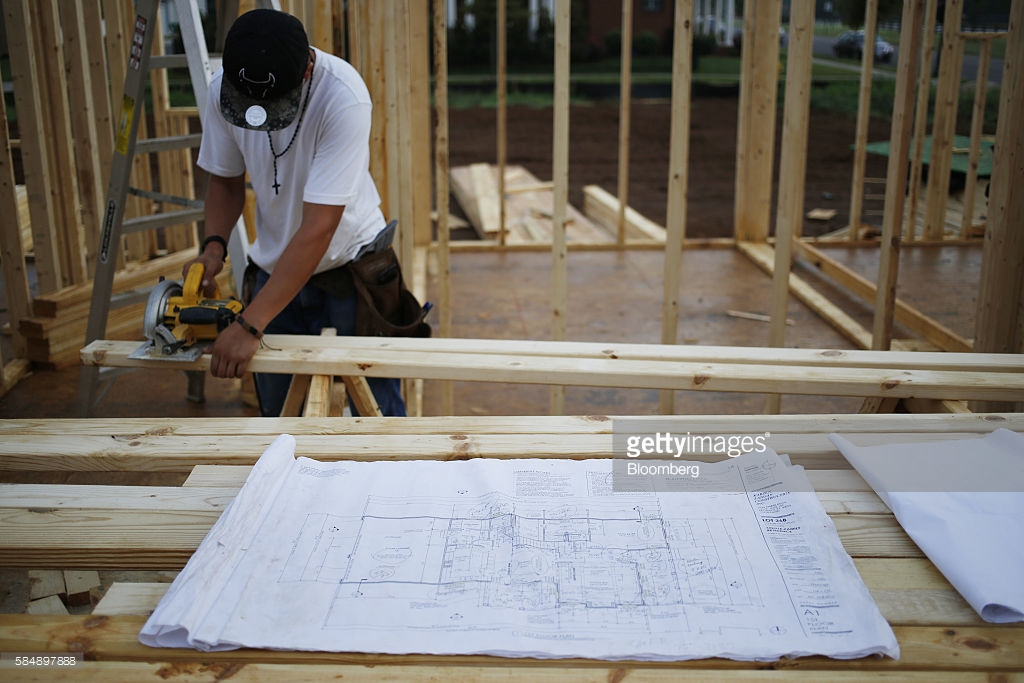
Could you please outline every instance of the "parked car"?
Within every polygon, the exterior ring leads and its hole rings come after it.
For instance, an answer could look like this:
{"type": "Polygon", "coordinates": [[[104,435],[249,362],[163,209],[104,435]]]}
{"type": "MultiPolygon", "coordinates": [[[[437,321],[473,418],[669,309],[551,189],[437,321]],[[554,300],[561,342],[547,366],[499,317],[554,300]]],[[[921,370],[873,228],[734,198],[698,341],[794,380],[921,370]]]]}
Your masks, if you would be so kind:
{"type": "MultiPolygon", "coordinates": [[[[865,36],[863,30],[858,31],[848,31],[840,35],[833,44],[833,53],[837,58],[848,57],[860,60],[863,54],[865,36]]],[[[894,46],[881,38],[876,36],[874,56],[876,60],[887,63],[891,61],[894,53],[894,46]]]]}

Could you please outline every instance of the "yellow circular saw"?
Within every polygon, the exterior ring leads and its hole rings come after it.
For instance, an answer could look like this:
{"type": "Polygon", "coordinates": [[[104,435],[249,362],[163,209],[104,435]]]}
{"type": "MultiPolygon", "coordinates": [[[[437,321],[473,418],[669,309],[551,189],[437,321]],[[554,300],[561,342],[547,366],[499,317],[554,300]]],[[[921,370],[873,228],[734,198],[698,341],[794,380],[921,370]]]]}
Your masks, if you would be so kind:
{"type": "Polygon", "coordinates": [[[202,288],[204,269],[201,264],[192,264],[183,282],[162,279],[150,293],[144,314],[143,331],[147,341],[128,357],[135,358],[156,358],[165,360],[194,361],[202,354],[208,342],[215,340],[218,333],[232,323],[243,308],[242,302],[234,298],[222,299],[218,289],[212,298],[203,297],[202,288]]]}

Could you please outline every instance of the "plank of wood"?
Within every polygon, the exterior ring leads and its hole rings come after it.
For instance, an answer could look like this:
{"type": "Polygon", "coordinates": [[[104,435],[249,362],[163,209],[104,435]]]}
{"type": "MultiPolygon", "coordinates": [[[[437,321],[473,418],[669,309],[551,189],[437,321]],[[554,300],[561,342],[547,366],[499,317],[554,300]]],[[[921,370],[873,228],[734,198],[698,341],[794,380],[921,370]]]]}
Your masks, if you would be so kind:
{"type": "MultiPolygon", "coordinates": [[[[320,417],[326,417],[330,416],[333,375],[328,373],[314,375],[310,377],[309,383],[303,408],[303,416],[320,417]]],[[[322,337],[337,337],[335,328],[324,328],[321,332],[322,337]]]]}
{"type": "MultiPolygon", "coordinates": [[[[141,437],[198,437],[207,439],[206,447],[223,436],[274,437],[284,432],[304,438],[308,435],[332,435],[336,437],[360,435],[458,435],[462,438],[492,435],[542,435],[570,439],[583,435],[611,435],[619,420],[627,420],[634,425],[665,425],[664,417],[651,415],[637,416],[588,415],[584,416],[484,416],[408,417],[398,421],[388,418],[317,419],[240,417],[234,418],[194,418],[184,421],[173,418],[87,418],[70,421],[52,418],[25,418],[0,420],[0,444],[15,436],[49,439],[63,437],[69,443],[81,437],[100,437],[107,442],[130,444],[141,437]]],[[[1024,431],[1024,413],[970,413],[955,415],[932,414],[874,415],[845,414],[756,416],[742,415],[690,415],[673,418],[693,433],[756,433],[767,431],[780,438],[800,435],[828,446],[827,433],[875,435],[900,434],[909,439],[932,440],[947,438],[950,434],[980,436],[1000,427],[1015,431],[1024,431]]]]}
{"type": "MultiPolygon", "coordinates": [[[[896,321],[946,351],[969,352],[973,351],[973,344],[905,302],[897,298],[894,302],[894,313],[896,321]]],[[[830,257],[822,250],[810,244],[799,242],[795,244],[799,254],[824,273],[838,282],[857,296],[872,303],[877,295],[877,285],[830,257]]]]}
{"type": "Polygon", "coordinates": [[[33,615],[68,615],[69,613],[66,607],[60,598],[56,595],[52,595],[47,597],[30,601],[26,609],[26,614],[33,615]]]}
{"type": "MultiPolygon", "coordinates": [[[[892,624],[907,625],[927,625],[936,623],[937,615],[948,625],[979,626],[985,623],[926,558],[859,558],[854,560],[857,569],[886,619],[892,624]]],[[[169,589],[170,583],[136,583],[116,582],[111,586],[106,595],[94,609],[93,614],[149,616],[169,589]]]]}
{"type": "MultiPolygon", "coordinates": [[[[125,568],[181,569],[220,516],[219,512],[190,509],[72,509],[41,512],[36,509],[4,508],[0,511],[4,524],[0,532],[0,567],[125,568]],[[46,534],[40,533],[40,525],[46,523],[46,534]]],[[[844,513],[832,517],[838,533],[848,553],[854,556],[889,557],[920,557],[921,553],[891,515],[844,513]]]]}
{"type": "MultiPolygon", "coordinates": [[[[619,199],[596,184],[583,187],[584,196],[583,213],[596,224],[612,233],[616,233],[618,229],[618,219],[619,213],[622,209],[619,199]]],[[[645,238],[661,242],[666,240],[666,229],[647,218],[631,207],[626,206],[624,210],[624,216],[627,238],[645,238]]]]}
{"type": "MultiPolygon", "coordinates": [[[[676,681],[687,670],[700,671],[705,680],[726,675],[730,678],[745,673],[751,676],[778,675],[778,680],[787,680],[799,671],[811,671],[820,681],[842,672],[889,672],[900,677],[920,670],[934,677],[946,671],[959,675],[972,672],[1024,671],[1024,638],[1020,628],[1012,626],[897,626],[893,629],[901,648],[900,660],[875,657],[838,661],[816,656],[781,662],[784,670],[760,671],[764,664],[717,659],[682,662],[620,662],[609,670],[600,668],[608,663],[576,659],[559,660],[557,664],[532,660],[513,661],[489,656],[382,655],[359,653],[329,653],[264,650],[236,650],[216,653],[216,663],[251,666],[255,663],[313,666],[317,664],[360,667],[381,675],[392,672],[405,680],[410,667],[424,666],[434,677],[421,680],[438,680],[438,672],[453,667],[444,680],[461,679],[476,666],[501,673],[499,680],[509,680],[526,663],[530,676],[548,666],[565,667],[568,678],[553,678],[544,680],[575,680],[573,671],[589,674],[581,680],[644,680],[646,675],[662,672],[676,681]],[[403,668],[388,672],[389,665],[399,665],[403,668]]],[[[84,651],[87,660],[152,660],[156,651],[138,642],[138,634],[147,619],[142,616],[48,616],[0,615],[0,647],[6,652],[57,652],[84,651]]],[[[159,650],[159,658],[165,662],[194,662],[197,656],[194,650],[171,648],[159,650]]]]}
{"type": "MultiPolygon", "coordinates": [[[[808,307],[860,348],[866,349],[871,347],[871,337],[869,332],[859,323],[822,295],[812,286],[797,275],[790,273],[788,280],[790,291],[808,307]]],[[[737,245],[737,248],[767,273],[774,275],[774,260],[771,249],[768,245],[745,242],[737,245]]]]}
{"type": "Polygon", "coordinates": [[[344,385],[348,393],[360,416],[373,417],[371,416],[382,417],[382,412],[371,390],[365,377],[345,375],[343,378],[344,385]]]}
{"type": "Polygon", "coordinates": [[[96,616],[132,615],[149,616],[166,593],[171,584],[164,582],[160,583],[156,582],[114,582],[94,608],[92,614],[96,616]]]}
{"type": "Polygon", "coordinates": [[[102,586],[98,571],[79,569],[77,570],[63,570],[66,589],[66,601],[69,606],[78,606],[90,604],[92,590],[102,586]]]}
{"type": "MultiPolygon", "coordinates": [[[[49,437],[12,435],[0,440],[0,469],[15,471],[114,471],[189,472],[199,464],[252,465],[278,434],[249,434],[214,438],[171,435],[158,437],[135,437],[114,440],[110,437],[53,435],[49,437]]],[[[579,459],[608,457],[614,448],[611,433],[568,435],[564,438],[552,438],[552,434],[476,434],[461,432],[446,434],[381,433],[344,435],[316,434],[296,432],[297,454],[324,460],[402,460],[417,459],[456,460],[477,457],[508,458],[522,457],[579,459]]],[[[790,434],[772,432],[766,443],[779,452],[789,454],[794,463],[813,469],[848,469],[849,465],[828,439],[827,432],[790,434]]],[[[907,433],[894,426],[894,432],[841,432],[858,446],[919,442],[938,438],[935,433],[907,433]]],[[[709,462],[723,460],[723,454],[692,450],[683,454],[687,459],[709,462]]],[[[983,435],[976,432],[942,432],[944,440],[973,439],[983,435]]],[[[750,434],[749,427],[733,424],[734,433],[750,434]]],[[[999,423],[992,423],[988,433],[999,423]]]]}
{"type": "Polygon", "coordinates": [[[28,570],[29,590],[29,599],[32,601],[56,595],[57,596],[65,594],[66,590],[63,571],[58,570],[28,570]]]}
{"type": "Polygon", "coordinates": [[[479,224],[478,231],[482,237],[491,236],[498,233],[501,224],[500,211],[500,199],[495,175],[487,163],[477,163],[470,166],[470,176],[477,207],[476,213],[479,217],[479,224]]]}
{"type": "MultiPolygon", "coordinates": [[[[190,680],[215,682],[240,674],[247,683],[271,683],[291,679],[316,683],[340,679],[360,683],[398,678],[409,683],[432,683],[439,680],[463,680],[496,683],[524,677],[536,683],[587,683],[628,679],[632,683],[691,683],[726,677],[741,683],[766,680],[814,681],[820,683],[861,681],[865,675],[859,668],[850,671],[818,669],[777,671],[732,669],[725,675],[719,667],[704,669],[695,664],[682,668],[650,669],[632,663],[610,664],[590,661],[558,664],[530,661],[527,670],[520,665],[494,662],[481,665],[451,664],[403,664],[394,671],[374,664],[352,664],[339,661],[327,664],[292,663],[278,664],[249,661],[228,663],[201,661],[145,662],[143,661],[85,661],[78,667],[88,679],[110,683],[136,683],[140,681],[184,677],[190,680]]],[[[985,672],[959,671],[953,672],[900,670],[898,679],[916,683],[987,683],[992,677],[985,672]]],[[[1018,677],[1011,674],[999,678],[1010,683],[1019,683],[1018,677]]]]}
{"type": "MultiPolygon", "coordinates": [[[[712,363],[672,363],[615,358],[583,359],[543,356],[519,358],[496,354],[462,354],[422,350],[412,353],[391,349],[357,351],[345,345],[330,347],[308,342],[308,336],[267,335],[267,347],[256,352],[249,369],[256,372],[336,374],[402,378],[505,382],[550,385],[571,385],[709,391],[848,396],[911,397],[1016,401],[1024,399],[1024,375],[996,372],[921,371],[906,369],[795,368],[776,365],[712,363]]],[[[138,343],[99,339],[82,350],[83,364],[115,367],[168,368],[160,359],[130,358],[138,343]]],[[[179,364],[176,369],[207,371],[211,359],[205,355],[193,362],[179,364]]]]}
{"type": "MultiPolygon", "coordinates": [[[[901,368],[921,370],[1023,373],[1024,369],[1024,356],[1013,353],[950,353],[911,351],[902,352],[890,351],[723,346],[603,343],[597,342],[443,338],[416,339],[396,338],[346,337],[345,347],[359,353],[382,350],[392,350],[407,353],[435,352],[465,354],[495,354],[532,357],[537,356],[595,359],[782,365],[786,366],[868,368],[901,368]]],[[[299,337],[302,348],[332,348],[337,343],[312,336],[299,337]]]]}

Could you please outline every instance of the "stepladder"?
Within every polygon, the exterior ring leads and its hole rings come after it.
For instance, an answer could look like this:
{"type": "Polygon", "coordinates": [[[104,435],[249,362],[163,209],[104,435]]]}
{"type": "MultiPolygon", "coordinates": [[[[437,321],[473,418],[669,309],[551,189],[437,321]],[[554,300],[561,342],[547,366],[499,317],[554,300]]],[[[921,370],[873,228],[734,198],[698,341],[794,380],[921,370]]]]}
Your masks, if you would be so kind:
{"type": "MultiPolygon", "coordinates": [[[[123,259],[123,238],[137,234],[151,234],[160,230],[201,221],[205,212],[201,201],[132,185],[134,166],[143,156],[174,150],[190,149],[198,146],[201,134],[185,134],[140,138],[140,125],[145,115],[147,94],[151,74],[163,70],[186,67],[201,125],[206,104],[209,80],[213,71],[198,6],[197,0],[171,0],[179,28],[183,54],[154,54],[161,32],[162,0],[136,0],[122,95],[116,107],[114,147],[99,239],[89,315],[86,328],[85,345],[104,337],[111,309],[139,302],[148,292],[142,291],[114,294],[115,275],[123,259]],[[126,219],[125,206],[139,197],[165,207],[179,207],[126,219]]],[[[79,416],[91,415],[105,371],[100,368],[85,366],[80,371],[77,407],[79,416]]],[[[244,264],[247,257],[248,241],[244,223],[240,218],[229,244],[229,255],[232,263],[244,264]]],[[[202,397],[201,384],[197,376],[189,376],[190,398],[202,397]]]]}

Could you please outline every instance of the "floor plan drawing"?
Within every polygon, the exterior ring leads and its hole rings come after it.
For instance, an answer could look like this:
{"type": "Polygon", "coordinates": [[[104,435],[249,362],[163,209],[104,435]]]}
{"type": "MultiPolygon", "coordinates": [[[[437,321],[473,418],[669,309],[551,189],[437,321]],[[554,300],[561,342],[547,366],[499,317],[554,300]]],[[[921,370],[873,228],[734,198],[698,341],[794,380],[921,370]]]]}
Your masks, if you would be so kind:
{"type": "Polygon", "coordinates": [[[624,492],[611,485],[612,460],[335,461],[323,463],[294,455],[294,441],[283,435],[263,454],[244,485],[172,585],[139,636],[147,644],[215,650],[243,647],[373,653],[482,654],[512,657],[681,660],[713,656],[768,660],[797,655],[859,656],[866,652],[898,655],[895,637],[876,607],[803,472],[770,451],[701,466],[707,480],[689,480],[667,492],[640,483],[624,492]]]}
{"type": "Polygon", "coordinates": [[[318,513],[307,515],[279,581],[315,581],[338,586],[324,625],[328,628],[352,628],[348,618],[356,603],[398,599],[415,605],[413,626],[432,628],[495,624],[495,613],[515,616],[534,629],[604,630],[611,625],[654,630],[667,618],[685,623],[686,607],[707,606],[724,608],[762,606],[752,565],[745,554],[733,520],[727,518],[665,519],[657,503],[631,501],[562,503],[554,507],[518,505],[508,497],[494,494],[472,501],[370,499],[360,519],[318,513]]]}

